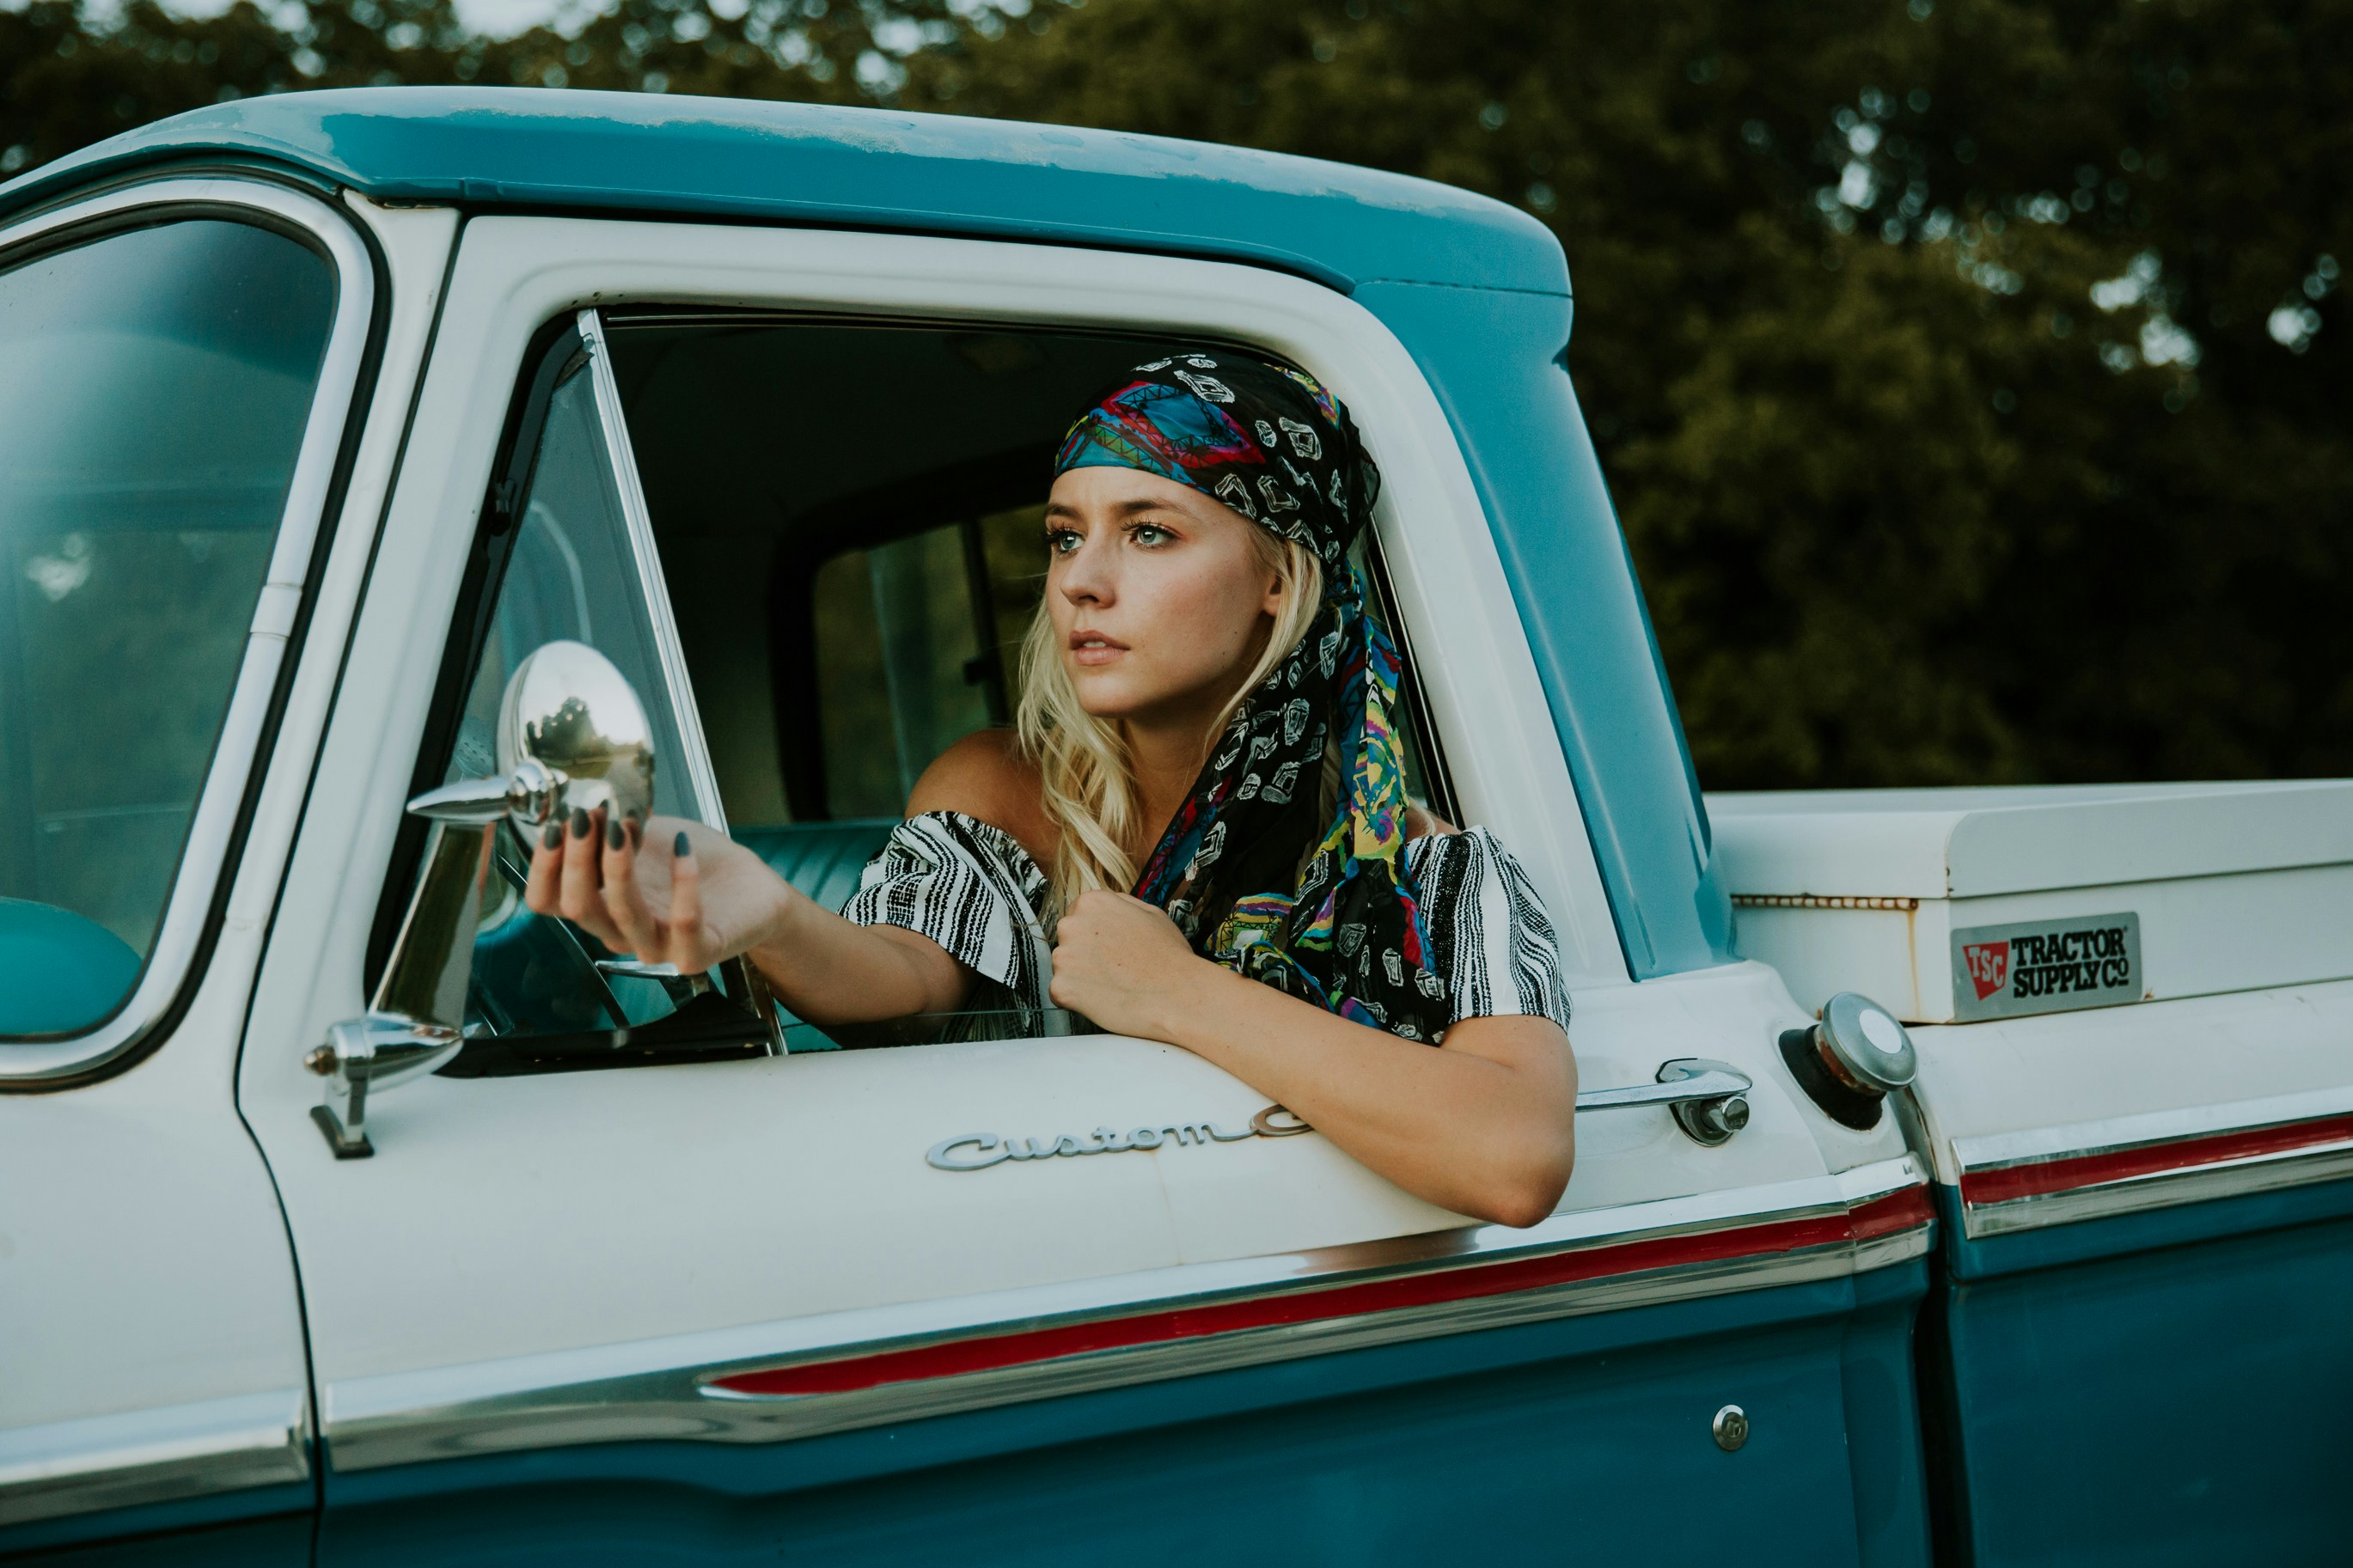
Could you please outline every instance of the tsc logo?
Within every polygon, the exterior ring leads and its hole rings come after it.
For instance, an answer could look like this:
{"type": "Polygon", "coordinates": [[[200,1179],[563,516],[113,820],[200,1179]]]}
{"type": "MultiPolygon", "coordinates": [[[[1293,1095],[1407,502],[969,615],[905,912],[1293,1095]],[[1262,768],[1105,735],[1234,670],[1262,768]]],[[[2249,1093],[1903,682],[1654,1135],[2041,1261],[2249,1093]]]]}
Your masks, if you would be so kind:
{"type": "Polygon", "coordinates": [[[1981,1001],[2004,987],[2009,976],[2010,947],[2009,940],[1965,945],[1963,951],[1966,964],[1978,998],[1981,1001]]]}

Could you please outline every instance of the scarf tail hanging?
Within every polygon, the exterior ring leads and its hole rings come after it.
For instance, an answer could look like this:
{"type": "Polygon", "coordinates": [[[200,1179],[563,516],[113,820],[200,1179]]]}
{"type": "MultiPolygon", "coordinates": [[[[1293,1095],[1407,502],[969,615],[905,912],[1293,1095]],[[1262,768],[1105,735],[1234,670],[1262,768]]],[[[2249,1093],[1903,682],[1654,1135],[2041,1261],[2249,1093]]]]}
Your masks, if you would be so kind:
{"type": "Polygon", "coordinates": [[[1405,795],[1401,754],[1392,723],[1399,664],[1394,647],[1369,610],[1365,584],[1347,552],[1367,524],[1379,478],[1344,406],[1306,374],[1222,351],[1176,351],[1137,366],[1071,427],[1054,469],[1112,465],[1151,472],[1199,489],[1269,531],[1313,548],[1324,566],[1325,594],[1306,636],[1246,701],[1147,859],[1134,894],[1168,910],[1198,952],[1337,1014],[1414,1039],[1433,1040],[1448,1021],[1448,991],[1431,971],[1427,927],[1404,863],[1405,795]],[[1315,820],[1325,749],[1334,739],[1342,752],[1342,787],[1330,819],[1315,820]]]}

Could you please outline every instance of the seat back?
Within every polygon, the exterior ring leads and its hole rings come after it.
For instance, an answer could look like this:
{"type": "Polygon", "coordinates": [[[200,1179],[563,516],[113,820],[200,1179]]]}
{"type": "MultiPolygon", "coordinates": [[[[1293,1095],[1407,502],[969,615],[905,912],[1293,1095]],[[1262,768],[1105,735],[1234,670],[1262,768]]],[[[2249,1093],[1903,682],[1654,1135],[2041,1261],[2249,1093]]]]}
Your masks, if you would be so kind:
{"type": "Polygon", "coordinates": [[[885,817],[850,819],[741,827],[730,830],[735,841],[754,850],[788,882],[826,909],[839,912],[856,892],[862,868],[882,847],[901,819],[885,817]]]}

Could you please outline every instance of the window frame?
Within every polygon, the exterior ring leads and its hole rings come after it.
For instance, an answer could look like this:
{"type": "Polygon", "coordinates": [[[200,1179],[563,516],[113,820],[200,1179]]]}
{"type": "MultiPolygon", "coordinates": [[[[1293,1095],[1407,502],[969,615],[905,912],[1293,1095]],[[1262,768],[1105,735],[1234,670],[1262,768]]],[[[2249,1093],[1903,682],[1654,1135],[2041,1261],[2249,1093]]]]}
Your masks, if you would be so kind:
{"type": "MultiPolygon", "coordinates": [[[[728,826],[648,508],[600,310],[593,301],[558,311],[536,327],[514,370],[510,405],[487,487],[470,536],[466,569],[435,678],[434,691],[408,791],[411,797],[440,785],[448,771],[469,694],[478,675],[539,466],[555,393],[575,377],[586,375],[636,593],[644,602],[663,689],[684,755],[669,764],[681,770],[691,815],[723,833],[728,826]]],[[[641,1026],[569,1033],[485,1036],[441,1070],[458,1079],[725,1060],[781,1052],[781,1036],[731,1018],[665,1029],[666,1018],[641,1026]],[[615,1042],[625,1037],[637,1043],[625,1051],[615,1042]]],[[[364,975],[373,994],[405,920],[431,824],[404,812],[372,922],[364,975]]],[[[739,974],[748,964],[733,959],[720,968],[739,974]]],[[[748,998],[758,987],[746,979],[740,986],[748,998]]]]}
{"type": "MultiPolygon", "coordinates": [[[[322,944],[274,938],[263,981],[289,963],[309,987],[307,1003],[268,1029],[263,1051],[312,1037],[356,1006],[375,967],[364,934],[399,878],[400,802],[438,780],[445,742],[450,643],[466,636],[479,577],[466,561],[520,446],[529,367],[583,307],[622,313],[796,316],[831,323],[1165,334],[1243,345],[1307,367],[1357,409],[1388,479],[1373,525],[1395,626],[1415,658],[1419,706],[1462,821],[1491,825],[1517,853],[1556,921],[1565,979],[1576,992],[1628,979],[1576,792],[1467,460],[1436,393],[1395,333],[1361,304],[1333,289],[1231,263],[943,237],[660,221],[630,216],[498,215],[468,219],[440,311],[441,348],[424,373],[409,445],[438,455],[430,468],[406,464],[389,498],[372,593],[353,635],[395,639],[402,650],[339,691],[302,833],[338,870],[298,896],[322,944]]],[[[270,1091],[312,1099],[311,1081],[296,1074],[270,1091]]]]}
{"type": "Polygon", "coordinates": [[[165,1037],[206,965],[298,649],[330,520],[340,506],[382,336],[377,258],[359,226],[326,202],[293,187],[257,178],[170,177],[62,205],[0,230],[0,269],[121,233],[194,218],[237,222],[282,234],[321,255],[333,279],[336,298],[319,377],[238,669],[154,940],[132,990],[107,1017],[81,1030],[46,1036],[0,1036],[0,1092],[67,1089],[129,1066],[165,1037]]]}

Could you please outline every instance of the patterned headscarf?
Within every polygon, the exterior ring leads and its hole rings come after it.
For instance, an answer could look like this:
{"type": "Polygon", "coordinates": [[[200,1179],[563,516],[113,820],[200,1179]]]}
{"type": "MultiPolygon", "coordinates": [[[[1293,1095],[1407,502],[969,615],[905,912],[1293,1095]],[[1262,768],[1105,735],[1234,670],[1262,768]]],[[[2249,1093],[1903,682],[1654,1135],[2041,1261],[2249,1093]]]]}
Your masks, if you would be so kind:
{"type": "Polygon", "coordinates": [[[1132,468],[1194,487],[1271,531],[1311,547],[1324,565],[1324,595],[1307,633],[1271,677],[1247,698],[1141,872],[1134,896],[1165,908],[1197,952],[1278,989],[1409,1039],[1433,1040],[1448,1023],[1447,990],[1432,970],[1427,930],[1404,865],[1406,789],[1391,715],[1397,700],[1398,654],[1367,607],[1366,586],[1347,553],[1367,523],[1380,479],[1345,409],[1310,375],[1223,350],[1174,353],[1137,366],[1071,427],[1055,463],[1055,474],[1091,465],[1132,468]],[[1327,742],[1337,742],[1342,786],[1329,819],[1318,808],[1327,742]]]}

